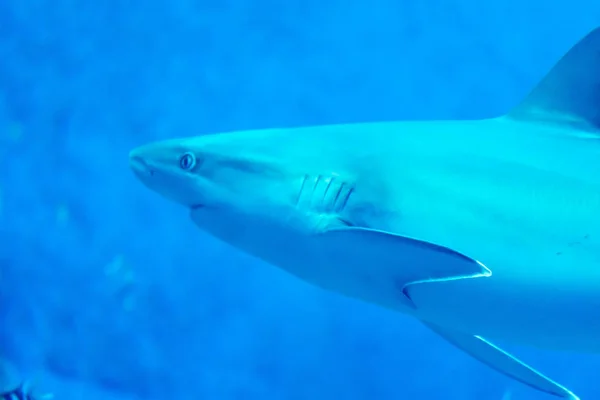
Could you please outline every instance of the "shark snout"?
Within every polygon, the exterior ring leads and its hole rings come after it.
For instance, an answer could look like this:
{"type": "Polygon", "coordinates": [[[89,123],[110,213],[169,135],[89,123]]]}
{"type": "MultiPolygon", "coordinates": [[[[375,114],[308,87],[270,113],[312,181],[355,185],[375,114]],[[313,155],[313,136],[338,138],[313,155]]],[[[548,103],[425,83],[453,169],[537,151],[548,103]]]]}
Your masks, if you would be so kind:
{"type": "Polygon", "coordinates": [[[129,165],[131,169],[138,178],[142,179],[146,179],[150,177],[154,174],[154,169],[146,162],[144,157],[138,149],[135,149],[130,152],[129,157],[129,165]]]}

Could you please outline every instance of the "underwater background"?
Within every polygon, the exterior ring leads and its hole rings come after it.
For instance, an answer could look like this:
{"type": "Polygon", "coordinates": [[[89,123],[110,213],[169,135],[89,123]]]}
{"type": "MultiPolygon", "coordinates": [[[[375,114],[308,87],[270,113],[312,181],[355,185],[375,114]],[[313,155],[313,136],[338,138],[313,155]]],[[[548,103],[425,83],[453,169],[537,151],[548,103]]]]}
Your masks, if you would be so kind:
{"type": "MultiPolygon", "coordinates": [[[[184,209],[152,193],[136,181],[128,166],[128,153],[133,147],[153,140],[243,129],[407,119],[455,119],[489,117],[504,113],[517,103],[570,47],[600,23],[600,1],[342,0],[0,0],[0,356],[4,364],[0,386],[29,377],[58,400],[85,399],[290,399],[380,399],[541,400],[550,398],[490,370],[407,316],[322,291],[235,250],[196,229],[184,209]]],[[[600,356],[545,352],[506,344],[506,348],[587,400],[600,399],[600,356]]]]}

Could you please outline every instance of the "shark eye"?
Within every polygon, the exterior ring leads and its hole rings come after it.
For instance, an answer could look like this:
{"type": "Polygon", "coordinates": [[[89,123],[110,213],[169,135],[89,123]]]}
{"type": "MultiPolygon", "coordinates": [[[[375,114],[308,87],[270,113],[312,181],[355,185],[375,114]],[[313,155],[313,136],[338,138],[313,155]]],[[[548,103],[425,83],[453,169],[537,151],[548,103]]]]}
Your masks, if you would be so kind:
{"type": "Polygon", "coordinates": [[[186,152],[180,157],[179,162],[180,167],[184,170],[189,170],[193,169],[196,164],[196,158],[194,154],[189,152],[186,152]]]}

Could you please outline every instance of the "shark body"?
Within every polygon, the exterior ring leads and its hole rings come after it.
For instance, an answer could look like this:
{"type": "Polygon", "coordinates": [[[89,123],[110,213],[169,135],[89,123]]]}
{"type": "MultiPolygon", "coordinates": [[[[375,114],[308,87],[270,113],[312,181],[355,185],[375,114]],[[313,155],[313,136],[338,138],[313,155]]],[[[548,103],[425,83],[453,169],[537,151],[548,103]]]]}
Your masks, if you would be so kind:
{"type": "Polygon", "coordinates": [[[577,399],[571,392],[493,344],[490,340],[503,340],[545,348],[600,353],[600,29],[596,29],[574,46],[519,106],[499,118],[470,121],[407,121],[245,131],[162,141],[135,148],[130,155],[131,168],[147,187],[189,208],[192,220],[202,229],[228,243],[319,287],[412,315],[447,340],[489,366],[532,387],[559,397],[577,399]]]}

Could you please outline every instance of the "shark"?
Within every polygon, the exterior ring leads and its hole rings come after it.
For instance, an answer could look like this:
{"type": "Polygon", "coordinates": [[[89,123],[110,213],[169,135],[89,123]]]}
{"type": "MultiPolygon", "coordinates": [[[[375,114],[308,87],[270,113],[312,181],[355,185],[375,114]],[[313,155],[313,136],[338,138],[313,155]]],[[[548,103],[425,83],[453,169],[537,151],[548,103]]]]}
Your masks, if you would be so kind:
{"type": "Polygon", "coordinates": [[[128,161],[136,177],[149,189],[189,210],[191,220],[202,230],[224,242],[317,287],[412,316],[462,351],[506,376],[558,398],[579,399],[574,393],[495,344],[500,341],[552,350],[592,353],[600,352],[600,27],[576,42],[520,103],[498,117],[466,120],[392,121],[275,128],[215,133],[154,141],[132,149],[128,161]]]}

